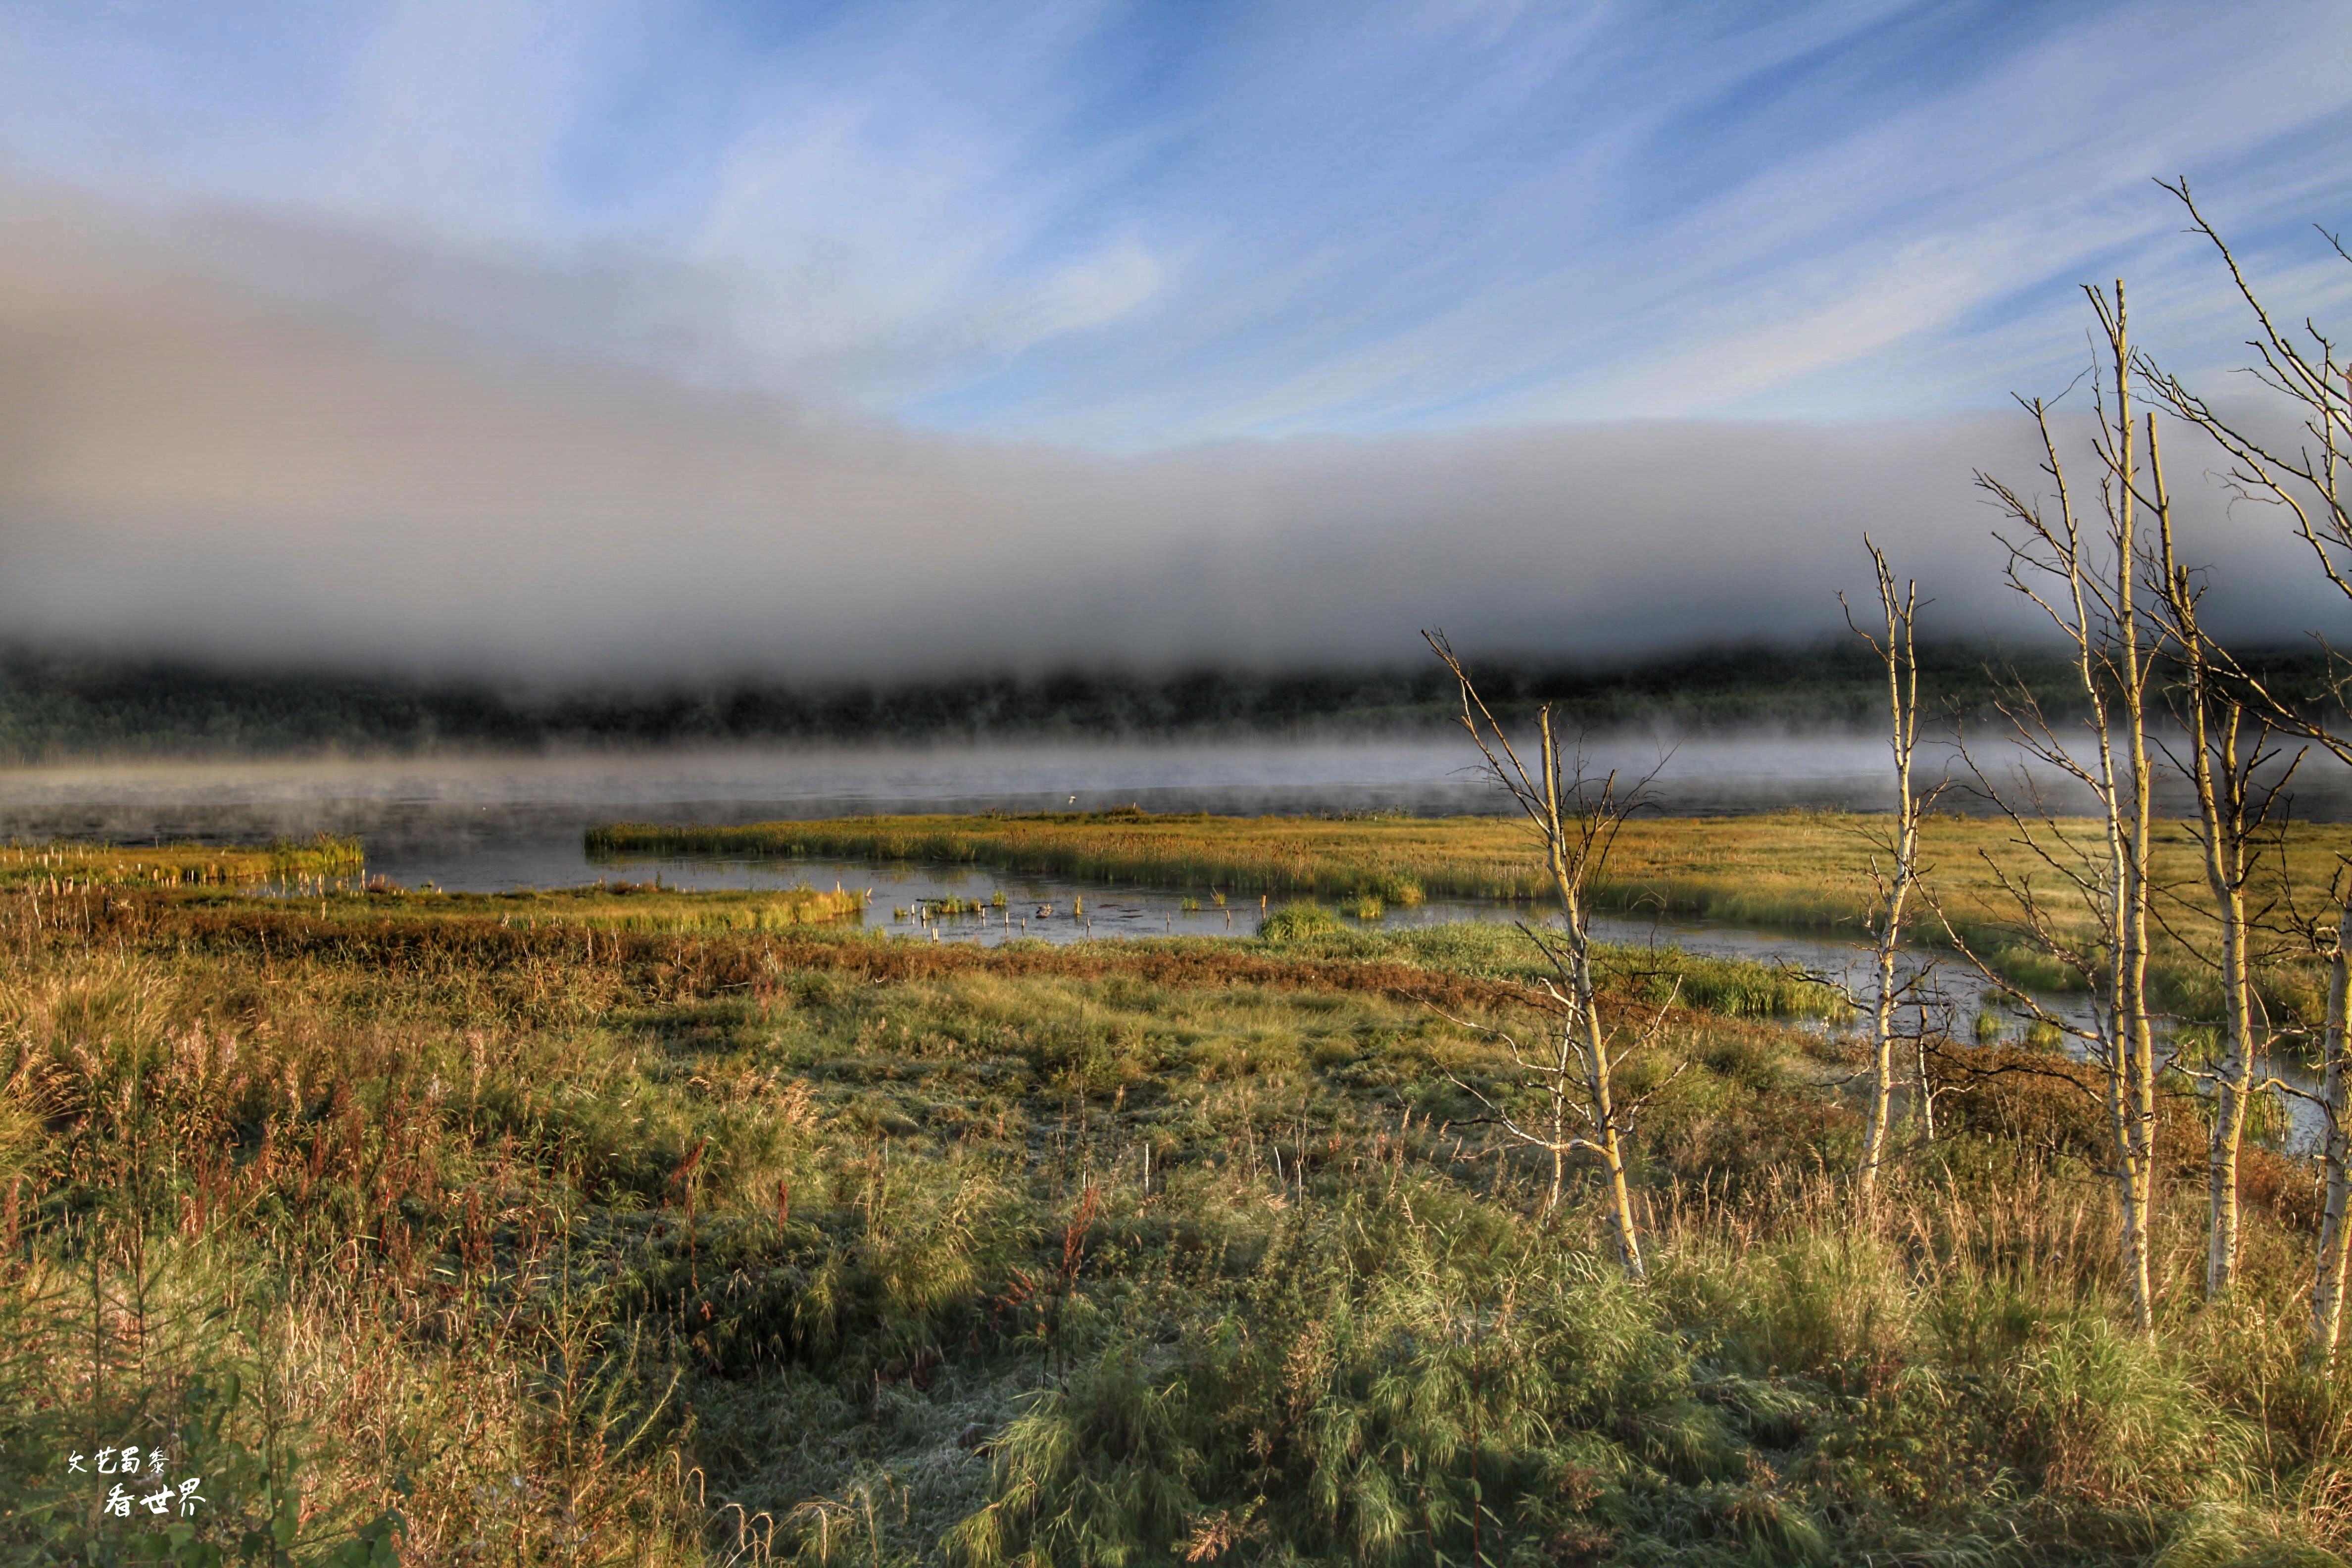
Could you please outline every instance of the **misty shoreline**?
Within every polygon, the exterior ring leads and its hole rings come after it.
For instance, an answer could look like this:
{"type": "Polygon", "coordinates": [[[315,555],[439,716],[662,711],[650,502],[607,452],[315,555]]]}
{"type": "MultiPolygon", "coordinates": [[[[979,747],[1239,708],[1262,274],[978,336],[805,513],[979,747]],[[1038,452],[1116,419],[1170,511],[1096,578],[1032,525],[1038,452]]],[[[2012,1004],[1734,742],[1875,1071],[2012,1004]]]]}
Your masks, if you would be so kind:
{"type": "MultiPolygon", "coordinates": [[[[1477,757],[1459,734],[1438,730],[1346,736],[742,743],[644,748],[599,747],[380,757],[265,757],[67,763],[0,768],[0,837],[260,843],[324,832],[362,837],[373,850],[401,843],[568,844],[596,824],[619,820],[703,825],[871,816],[1107,811],[1132,805],[1152,813],[1307,816],[1378,813],[1422,816],[1507,814],[1511,806],[1474,767],[1477,757]]],[[[1648,794],[1658,815],[1697,817],[1796,811],[1879,812],[1889,804],[1892,782],[1885,738],[1862,730],[1752,729],[1741,732],[1672,737],[1654,731],[1622,731],[1589,737],[1588,766],[1629,781],[1656,773],[1648,794]]],[[[2294,817],[2308,821],[2352,820],[2352,792],[2331,768],[2298,776],[2294,817]]],[[[2013,748],[1986,742],[1974,754],[1988,774],[2005,781],[2023,759],[2013,748]]],[[[1938,748],[1923,759],[1927,772],[1973,783],[1958,756],[1938,748]]],[[[2084,810],[2045,769],[2033,776],[2056,810],[2084,810]]],[[[1993,808],[1966,786],[1948,793],[1940,808],[1970,815],[1993,808]]],[[[2158,800],[2167,816],[2188,809],[2186,795],[2168,783],[2158,800]]]]}

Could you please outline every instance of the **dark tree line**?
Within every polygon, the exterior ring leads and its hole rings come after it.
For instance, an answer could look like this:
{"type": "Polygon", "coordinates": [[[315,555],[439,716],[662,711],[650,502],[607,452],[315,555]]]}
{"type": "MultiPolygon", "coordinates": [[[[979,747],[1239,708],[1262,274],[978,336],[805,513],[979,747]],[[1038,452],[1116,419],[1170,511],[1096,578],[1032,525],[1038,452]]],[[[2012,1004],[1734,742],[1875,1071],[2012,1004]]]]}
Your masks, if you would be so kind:
{"type": "MultiPolygon", "coordinates": [[[[1421,668],[1286,671],[1202,669],[1166,674],[1072,670],[1038,675],[988,675],[897,684],[750,679],[690,686],[517,690],[479,683],[58,655],[22,648],[0,654],[0,757],[18,763],[68,756],[305,752],[328,749],[363,752],[608,744],[1279,733],[1331,727],[1411,728],[1458,721],[1458,692],[1450,677],[1421,668]]],[[[1506,719],[1550,704],[1560,722],[1589,730],[1656,724],[1688,730],[1748,724],[1871,725],[1884,699],[1882,673],[1865,653],[1839,643],[1801,647],[1720,647],[1611,667],[1487,659],[1470,666],[1487,701],[1506,719]]],[[[2018,671],[2062,707],[2069,699],[2063,659],[1960,644],[1919,648],[1922,699],[1935,712],[1989,713],[2002,687],[1986,670],[2018,671]]],[[[2316,689],[2326,672],[2314,656],[2287,652],[2269,660],[2276,690],[2316,689]]]]}

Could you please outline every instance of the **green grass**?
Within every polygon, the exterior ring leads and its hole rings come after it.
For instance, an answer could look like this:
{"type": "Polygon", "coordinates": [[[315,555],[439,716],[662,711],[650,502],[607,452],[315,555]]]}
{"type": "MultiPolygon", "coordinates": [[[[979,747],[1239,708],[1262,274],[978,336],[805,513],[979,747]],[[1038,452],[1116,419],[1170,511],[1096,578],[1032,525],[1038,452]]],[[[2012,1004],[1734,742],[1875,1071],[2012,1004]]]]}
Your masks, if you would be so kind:
{"type": "Polygon", "coordinates": [[[1260,940],[1271,943],[1286,943],[1335,934],[1343,929],[1338,918],[1328,910],[1311,900],[1297,900],[1275,909],[1260,921],[1257,933],[1260,940]]]}
{"type": "Polygon", "coordinates": [[[2247,1293],[2232,1309],[2202,1309],[2194,1107],[2168,1105],[2161,1331],[2152,1345],[2121,1332],[2095,1104],[2050,1078],[2011,1074],[1953,1086],[1936,1147],[1906,1152],[1877,1229],[1850,1219],[1853,1048],[1776,1021],[1832,1007],[1797,975],[1648,951],[1608,953],[1609,1016],[1630,1018],[1673,996],[1665,1045],[1626,1068],[1658,1093],[1634,1140],[1655,1277],[1638,1290],[1614,1278],[1587,1188],[1546,1216],[1543,1169],[1498,1145],[1454,1078],[1508,1099],[1507,1059],[1456,1017],[1525,1026],[1513,989],[1531,957],[1507,927],[1382,928],[1274,909],[1265,936],[977,949],[824,923],[727,929],[727,897],[604,889],[503,899],[412,894],[271,899],[123,889],[69,928],[0,898],[0,1552],[24,1563],[121,1561],[134,1543],[59,1464],[101,1442],[163,1443],[221,1483],[183,1557],[320,1562],[396,1529],[408,1563],[1360,1563],[2332,1562],[2352,1531],[2352,1405],[2296,1365],[2297,1297],[2313,1216],[2306,1173],[2263,1150],[2248,1155],[2247,1293]]]}

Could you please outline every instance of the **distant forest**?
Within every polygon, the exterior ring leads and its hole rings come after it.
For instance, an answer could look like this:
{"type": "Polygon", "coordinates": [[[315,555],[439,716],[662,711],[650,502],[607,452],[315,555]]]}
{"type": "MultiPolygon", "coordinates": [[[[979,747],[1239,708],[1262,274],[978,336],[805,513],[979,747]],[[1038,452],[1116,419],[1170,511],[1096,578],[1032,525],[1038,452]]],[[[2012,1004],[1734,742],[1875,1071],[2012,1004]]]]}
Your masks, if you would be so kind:
{"type": "MultiPolygon", "coordinates": [[[[0,758],[19,763],[44,760],[318,752],[387,753],[745,742],[1140,737],[1413,729],[1449,722],[1456,693],[1438,664],[1378,669],[1275,672],[1209,669],[1158,676],[1083,671],[887,684],[804,684],[748,679],[696,686],[529,692],[492,685],[70,657],[19,649],[0,653],[0,758]]],[[[1752,725],[1872,726],[1884,720],[1884,669],[1863,647],[1841,641],[1807,647],[1721,647],[1612,667],[1501,660],[1479,668],[1480,689],[1507,715],[1549,700],[1583,729],[1657,726],[1686,731],[1752,725]]],[[[2061,708],[2073,676],[2057,657],[1953,644],[1921,650],[1922,689],[1936,708],[1979,721],[1990,714],[1999,673],[2013,673],[2061,708]]],[[[2309,700],[2323,691],[2326,667],[2318,652],[2283,651],[2262,661],[2275,679],[2309,700]]]]}

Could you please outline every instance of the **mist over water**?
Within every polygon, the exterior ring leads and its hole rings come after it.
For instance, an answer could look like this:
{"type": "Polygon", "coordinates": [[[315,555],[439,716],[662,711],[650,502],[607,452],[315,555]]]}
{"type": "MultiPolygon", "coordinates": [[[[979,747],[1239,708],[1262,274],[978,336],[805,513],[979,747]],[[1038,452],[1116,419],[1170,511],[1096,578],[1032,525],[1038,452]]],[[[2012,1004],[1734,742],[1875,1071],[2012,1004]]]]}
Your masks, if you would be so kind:
{"type": "MultiPolygon", "coordinates": [[[[610,872],[588,860],[581,838],[589,826],[616,820],[716,824],[904,813],[1100,811],[1118,806],[1239,816],[1387,811],[1423,816],[1503,813],[1510,805],[1480,773],[1467,742],[1443,734],[1297,741],[749,747],[396,760],[312,760],[65,765],[0,770],[0,837],[253,842],[329,832],[360,837],[372,870],[402,881],[478,890],[576,884],[610,872]]],[[[1665,815],[1706,816],[1798,809],[1886,810],[1892,778],[1883,739],[1848,731],[1760,731],[1693,738],[1620,733],[1588,743],[1588,773],[1617,772],[1622,785],[1649,774],[1652,808],[1665,815]]],[[[2352,821],[2352,788],[2332,769],[2318,764],[2297,775],[2294,815],[2302,820],[2352,821]]],[[[1941,805],[1968,813],[1992,809],[1962,763],[1948,752],[1922,757],[1925,781],[1948,769],[1957,781],[1941,805]]],[[[2056,810],[2085,810],[2088,797],[2043,768],[2022,772],[2056,810]]],[[[2004,785],[2021,776],[2021,757],[1998,743],[1976,743],[1975,761],[2004,785]]],[[[2186,795],[2168,788],[2161,804],[2175,813],[2187,808],[2186,795]]]]}

